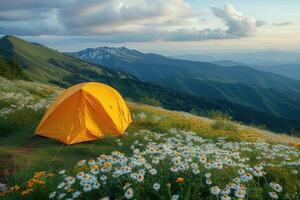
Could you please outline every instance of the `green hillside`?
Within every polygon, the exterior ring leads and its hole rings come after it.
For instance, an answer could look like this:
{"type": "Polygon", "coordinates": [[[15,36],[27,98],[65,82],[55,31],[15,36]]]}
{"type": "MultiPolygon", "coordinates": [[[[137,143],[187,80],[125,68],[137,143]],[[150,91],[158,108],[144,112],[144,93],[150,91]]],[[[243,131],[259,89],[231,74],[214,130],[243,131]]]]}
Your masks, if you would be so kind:
{"type": "MultiPolygon", "coordinates": [[[[9,60],[13,57],[17,60],[18,64],[22,67],[25,75],[29,77],[30,80],[39,81],[45,83],[53,83],[58,84],[64,86],[68,85],[71,79],[77,79],[88,80],[95,76],[101,75],[112,76],[108,71],[106,71],[75,58],[62,54],[55,50],[51,49],[39,44],[31,43],[25,41],[16,37],[12,36],[4,36],[0,41],[0,54],[4,60],[9,60]],[[77,73],[76,77],[72,76],[77,73]]],[[[124,74],[121,76],[125,76],[124,74]]]]}
{"type": "Polygon", "coordinates": [[[217,196],[211,193],[211,188],[215,186],[223,190],[228,186],[236,185],[229,194],[234,200],[235,188],[242,187],[243,193],[247,199],[269,199],[269,192],[274,192],[283,200],[294,200],[299,199],[300,190],[299,173],[300,168],[298,164],[300,152],[296,146],[300,145],[300,139],[285,135],[277,134],[241,125],[220,116],[214,119],[195,116],[188,113],[171,111],[156,107],[127,102],[133,118],[133,122],[122,137],[116,137],[108,136],[100,140],[70,145],[65,145],[53,140],[33,134],[34,130],[44,114],[46,108],[63,89],[44,84],[19,80],[10,81],[0,77],[0,102],[2,106],[0,113],[0,182],[8,184],[8,191],[0,193],[0,200],[33,200],[48,199],[52,194],[54,199],[60,199],[58,195],[65,194],[64,199],[71,198],[76,191],[81,191],[75,199],[86,200],[92,200],[107,197],[111,199],[125,199],[126,191],[130,188],[134,189],[133,199],[169,199],[177,197],[181,199],[203,199],[208,200],[217,199],[217,196]],[[95,176],[100,183],[99,187],[87,191],[80,183],[79,172],[95,176]],[[68,185],[70,177],[74,177],[75,182],[71,184],[71,188],[60,187],[63,184],[68,185]],[[271,187],[276,183],[283,189],[276,191],[271,187]],[[142,181],[137,181],[134,177],[135,172],[142,177],[142,181]],[[117,171],[125,167],[131,171],[123,173],[117,171]],[[157,183],[161,186],[158,190],[153,186],[157,183]],[[99,172],[92,171],[98,166],[99,172]]]}
{"type": "Polygon", "coordinates": [[[38,44],[33,44],[12,36],[6,36],[0,40],[1,47],[0,50],[0,56],[7,60],[14,56],[17,62],[22,68],[25,75],[31,80],[66,87],[77,83],[89,81],[97,81],[105,83],[117,89],[126,98],[138,102],[144,102],[149,104],[158,105],[171,110],[179,110],[196,113],[200,115],[209,115],[214,111],[221,111],[232,116],[234,120],[249,124],[263,125],[275,131],[290,133],[300,131],[300,124],[296,121],[285,119],[275,115],[269,114],[244,106],[226,101],[203,97],[196,96],[168,89],[141,81],[134,77],[125,73],[112,69],[105,68],[87,63],[76,58],[70,57],[61,53],[38,44]]]}
{"type": "Polygon", "coordinates": [[[229,101],[238,103],[267,113],[271,113],[279,116],[283,116],[287,118],[296,120],[300,121],[300,93],[287,92],[283,93],[279,91],[272,89],[267,89],[241,83],[235,83],[212,81],[207,81],[196,79],[186,79],[183,81],[179,79],[170,79],[162,79],[158,81],[160,85],[170,88],[176,88],[179,90],[201,96],[206,96],[211,98],[222,99],[229,101]]]}

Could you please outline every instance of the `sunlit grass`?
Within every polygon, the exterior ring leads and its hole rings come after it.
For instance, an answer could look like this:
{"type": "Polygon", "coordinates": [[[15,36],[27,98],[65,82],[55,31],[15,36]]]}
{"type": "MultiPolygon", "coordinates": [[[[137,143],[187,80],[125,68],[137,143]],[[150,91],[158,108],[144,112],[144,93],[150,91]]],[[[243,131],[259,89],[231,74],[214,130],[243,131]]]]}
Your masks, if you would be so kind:
{"type": "MultiPolygon", "coordinates": [[[[218,189],[223,190],[229,185],[233,184],[240,189],[246,191],[245,199],[271,199],[269,192],[275,192],[279,199],[300,199],[300,185],[299,148],[295,146],[300,143],[299,138],[277,134],[251,127],[244,126],[225,117],[210,119],[182,112],[170,111],[160,108],[128,102],[134,121],[127,130],[125,135],[120,137],[108,136],[100,140],[67,146],[56,141],[34,135],[34,131],[46,108],[29,108],[15,109],[0,118],[0,171],[9,170],[5,180],[11,189],[0,198],[8,200],[17,199],[48,199],[51,192],[57,192],[55,199],[60,194],[65,193],[70,198],[75,192],[80,191],[79,199],[96,199],[107,197],[114,199],[123,199],[131,197],[133,199],[192,199],[226,199],[224,194],[219,194],[218,189]],[[99,183],[99,189],[94,189],[90,192],[84,192],[77,178],[76,183],[66,190],[56,188],[66,178],[58,172],[63,168],[68,176],[75,177],[81,171],[89,174],[93,165],[87,164],[90,159],[96,160],[99,155],[111,156],[112,152],[117,161],[124,157],[130,160],[135,157],[145,159],[145,163],[140,166],[133,167],[131,173],[141,173],[145,169],[142,183],[127,175],[114,177],[112,171],[95,174],[99,183]],[[178,172],[171,172],[176,157],[182,164],[185,159],[192,159],[187,162],[188,169],[178,172]],[[252,175],[252,179],[241,184],[234,183],[235,178],[241,179],[240,169],[252,175]],[[162,146],[171,150],[164,159],[159,159],[159,165],[151,161],[158,156],[163,155],[162,146]],[[201,163],[198,157],[193,152],[198,148],[205,151],[206,161],[201,163]],[[276,192],[269,184],[274,181],[283,187],[282,192],[276,192]],[[217,164],[220,158],[222,168],[205,168],[206,163],[217,164]],[[263,166],[259,171],[264,172],[262,177],[256,177],[253,168],[263,166]],[[222,162],[227,159],[232,159],[237,165],[231,166],[222,162]],[[153,155],[148,153],[149,148],[154,148],[157,152],[153,155]],[[82,166],[77,166],[78,160],[87,160],[82,166]],[[108,177],[105,184],[101,177],[104,173],[108,177]],[[158,174],[151,175],[150,169],[155,169],[158,174]],[[206,152],[211,147],[211,153],[206,152]],[[147,164],[152,164],[149,169],[147,164]]],[[[30,95],[40,100],[60,91],[50,87],[49,93],[42,89],[38,92],[29,91],[30,95]]],[[[97,163],[99,169],[112,166],[115,171],[121,165],[105,159],[105,163],[97,163]]],[[[232,199],[238,199],[234,193],[235,189],[230,188],[231,192],[228,196],[232,199]]],[[[35,88],[19,82],[17,88],[22,87],[34,89],[35,88]]],[[[9,99],[6,104],[15,104],[15,99],[9,99]]]]}

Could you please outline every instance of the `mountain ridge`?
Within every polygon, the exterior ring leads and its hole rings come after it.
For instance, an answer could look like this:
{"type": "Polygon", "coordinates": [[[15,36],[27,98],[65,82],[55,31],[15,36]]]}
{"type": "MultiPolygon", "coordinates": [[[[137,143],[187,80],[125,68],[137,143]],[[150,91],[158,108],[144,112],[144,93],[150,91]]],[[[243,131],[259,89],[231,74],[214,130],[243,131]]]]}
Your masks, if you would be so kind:
{"type": "MultiPolygon", "coordinates": [[[[108,65],[112,63],[112,58],[116,60],[115,66],[110,66],[118,69],[122,69],[119,67],[126,67],[127,62],[131,62],[133,61],[138,62],[142,61],[147,63],[144,64],[149,64],[170,65],[177,70],[181,69],[177,67],[185,67],[185,69],[193,70],[194,73],[198,73],[199,78],[206,79],[210,79],[204,76],[201,76],[200,72],[210,73],[209,75],[218,80],[237,82],[251,83],[257,85],[257,82],[261,82],[258,86],[262,87],[275,89],[280,90],[289,90],[300,93],[300,81],[294,80],[280,75],[254,69],[252,67],[239,65],[238,66],[222,67],[218,65],[212,63],[206,62],[192,61],[177,59],[169,58],[158,54],[150,53],[143,53],[139,51],[130,49],[123,47],[118,48],[112,47],[99,47],[97,48],[89,48],[76,52],[68,52],[67,54],[83,59],[84,59],[96,64],[108,65]],[[249,80],[242,80],[238,77],[230,76],[230,73],[237,73],[237,72],[245,74],[242,76],[245,77],[249,80]],[[103,51],[106,55],[110,55],[105,59],[97,60],[97,56],[100,56],[103,51]],[[275,79],[280,79],[287,83],[283,84],[280,83],[275,79]],[[214,74],[207,70],[214,70],[215,74],[214,74]],[[117,54],[111,53],[113,51],[117,52],[117,54]],[[121,66],[117,66],[117,64],[124,64],[121,66]],[[255,80],[259,77],[262,80],[255,80]],[[258,77],[253,77],[253,75],[257,76],[258,77]],[[88,55],[86,53],[88,50],[88,55]],[[249,74],[244,73],[246,72],[249,74]],[[270,79],[267,81],[265,80],[270,79]]],[[[138,75],[139,78],[143,78],[142,75],[138,75]]],[[[155,81],[153,80],[146,80],[149,81],[155,81]]],[[[132,68],[134,66],[129,66],[132,68]]]]}
{"type": "Polygon", "coordinates": [[[236,66],[222,67],[211,63],[190,61],[169,58],[161,55],[150,53],[143,53],[138,51],[125,48],[106,48],[99,48],[90,48],[77,52],[68,54],[95,64],[100,64],[115,69],[127,72],[145,81],[151,82],[155,84],[195,95],[204,96],[234,102],[240,104],[265,112],[293,119],[300,120],[300,104],[299,97],[300,81],[295,80],[274,74],[253,69],[252,67],[238,65],[236,66]],[[248,89],[252,93],[245,94],[248,89]],[[257,103],[262,101],[261,105],[257,103]]]}

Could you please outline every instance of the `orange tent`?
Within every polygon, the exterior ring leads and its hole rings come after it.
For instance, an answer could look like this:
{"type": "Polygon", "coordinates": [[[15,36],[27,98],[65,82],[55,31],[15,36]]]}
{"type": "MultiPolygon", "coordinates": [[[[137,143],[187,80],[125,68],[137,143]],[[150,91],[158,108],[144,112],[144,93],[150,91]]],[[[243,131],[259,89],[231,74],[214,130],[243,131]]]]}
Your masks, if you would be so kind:
{"type": "Polygon", "coordinates": [[[103,137],[109,133],[115,135],[122,135],[132,121],[128,107],[120,94],[113,88],[104,84],[93,82],[88,82],[75,85],[65,90],[55,101],[49,108],[40,123],[36,129],[35,134],[55,139],[67,144],[72,144],[91,140],[95,140],[103,137]]]}

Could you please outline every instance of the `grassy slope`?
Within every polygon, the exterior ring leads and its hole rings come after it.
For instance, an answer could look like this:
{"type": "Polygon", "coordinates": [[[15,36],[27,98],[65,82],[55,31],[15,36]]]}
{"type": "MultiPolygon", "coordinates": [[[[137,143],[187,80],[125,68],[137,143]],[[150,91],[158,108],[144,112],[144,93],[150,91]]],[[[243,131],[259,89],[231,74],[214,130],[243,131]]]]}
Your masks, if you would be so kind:
{"type": "MultiPolygon", "coordinates": [[[[120,138],[123,144],[118,146],[119,140],[111,136],[101,140],[67,146],[56,141],[34,135],[33,132],[43,114],[44,110],[37,107],[26,107],[12,112],[0,118],[0,182],[3,181],[5,171],[6,179],[10,185],[19,184],[23,187],[26,181],[30,179],[35,171],[55,171],[62,168],[68,169],[73,167],[78,160],[83,159],[94,158],[100,154],[109,154],[113,151],[119,151],[129,153],[131,144],[137,140],[142,141],[146,135],[135,135],[135,133],[141,130],[148,130],[153,132],[164,133],[173,128],[179,130],[192,131],[197,133],[202,137],[215,141],[217,137],[222,137],[226,136],[228,141],[254,141],[263,139],[271,143],[300,144],[300,139],[284,135],[281,135],[238,124],[225,120],[216,120],[195,116],[188,113],[170,111],[160,108],[128,102],[128,105],[133,115],[134,121],[127,130],[128,134],[120,138]]],[[[22,81],[6,81],[9,86],[5,92],[7,105],[18,105],[23,103],[16,99],[7,93],[22,94],[25,98],[29,96],[34,97],[26,104],[31,105],[36,105],[43,99],[52,99],[61,89],[37,83],[22,81]]],[[[50,192],[50,188],[43,188],[42,193],[36,192],[32,196],[28,196],[28,199],[39,199],[50,192]]],[[[289,179],[294,180],[294,176],[287,175],[287,171],[278,171],[274,170],[275,175],[281,177],[281,180],[289,179]]],[[[16,194],[7,196],[3,199],[18,199],[21,197],[16,194]]],[[[3,94],[0,102],[3,103],[3,94]]],[[[290,188],[292,192],[295,189],[290,188]]]]}
{"type": "MultiPolygon", "coordinates": [[[[25,107],[10,113],[4,118],[2,117],[0,123],[1,136],[0,145],[1,151],[0,160],[7,158],[14,160],[14,162],[9,162],[5,164],[15,163],[17,167],[24,166],[30,167],[37,166],[46,166],[49,160],[62,145],[57,142],[33,135],[34,130],[42,116],[44,111],[37,107],[34,113],[28,112],[36,107],[30,105],[40,104],[38,103],[45,98],[53,99],[53,96],[60,92],[59,88],[54,87],[37,83],[22,81],[6,81],[7,89],[1,90],[7,94],[13,94],[5,99],[4,94],[0,100],[1,104],[0,111],[9,105],[15,105],[19,107],[25,103],[30,106],[25,107]],[[22,99],[27,99],[29,95],[34,98],[27,102],[21,101],[17,98],[9,98],[17,95],[24,95],[22,99]]],[[[226,136],[234,140],[245,139],[253,139],[262,138],[270,141],[291,143],[300,143],[300,139],[294,137],[268,132],[234,123],[238,130],[217,130],[212,127],[214,120],[203,117],[199,117],[188,113],[167,110],[150,106],[127,102],[130,108],[134,114],[144,112],[150,116],[162,116],[162,120],[156,123],[145,121],[136,121],[129,127],[129,132],[137,129],[148,128],[154,131],[166,131],[173,127],[188,130],[192,130],[196,132],[200,132],[208,137],[226,136]]],[[[63,150],[53,163],[54,166],[62,166],[70,164],[69,159],[65,160],[64,158],[70,156],[70,159],[78,160],[78,152],[86,152],[81,156],[93,155],[94,150],[96,152],[102,151],[106,152],[110,151],[110,143],[104,140],[71,146],[65,146],[63,150]]]]}
{"type": "MultiPolygon", "coordinates": [[[[6,36],[0,40],[0,53],[2,57],[9,60],[13,55],[18,62],[23,68],[25,73],[31,80],[35,80],[40,82],[47,83],[51,82],[64,84],[65,86],[69,84],[67,78],[73,78],[71,73],[78,73],[77,79],[89,80],[93,76],[97,75],[99,76],[104,75],[113,77],[114,76],[107,71],[103,69],[87,63],[80,60],[60,53],[55,50],[51,49],[39,44],[31,43],[25,41],[16,37],[12,36],[6,36]]],[[[125,73],[122,75],[126,77],[125,73]]]]}

